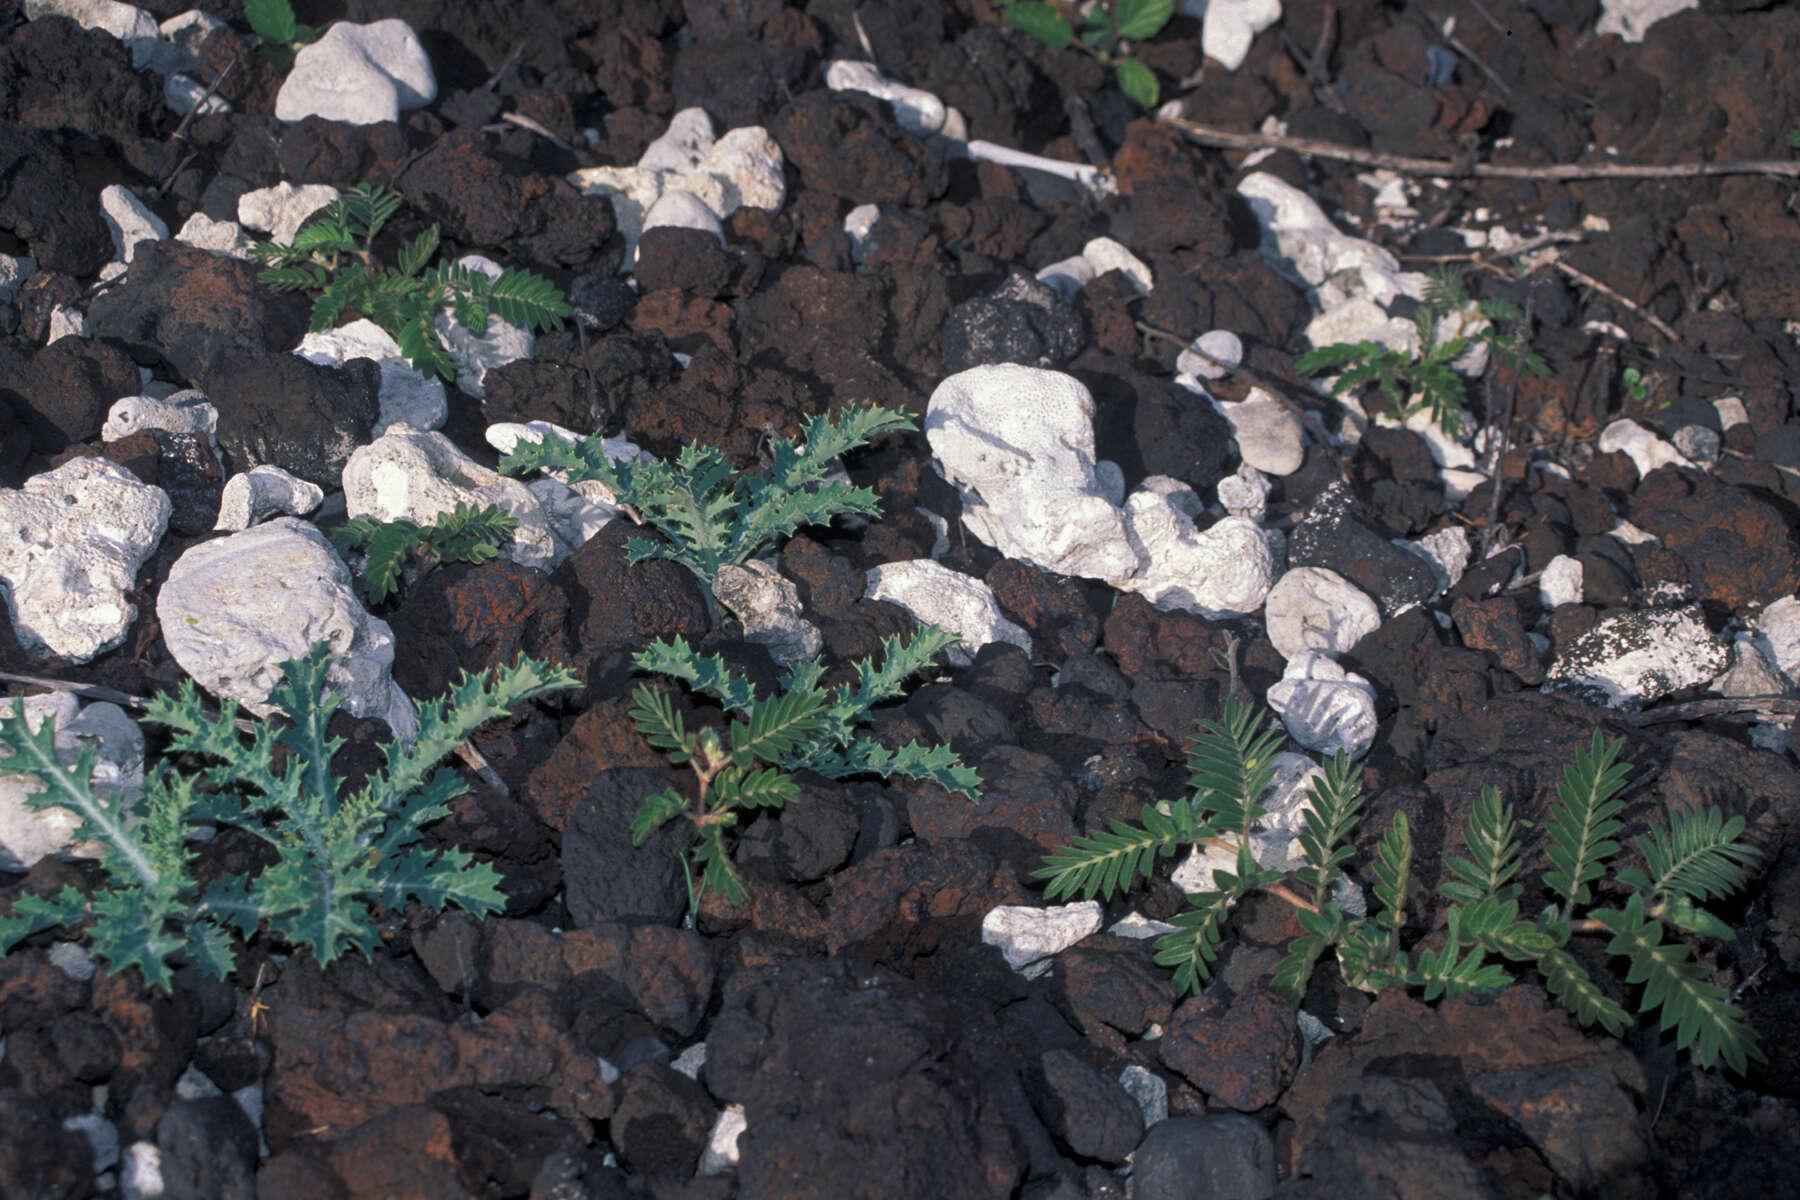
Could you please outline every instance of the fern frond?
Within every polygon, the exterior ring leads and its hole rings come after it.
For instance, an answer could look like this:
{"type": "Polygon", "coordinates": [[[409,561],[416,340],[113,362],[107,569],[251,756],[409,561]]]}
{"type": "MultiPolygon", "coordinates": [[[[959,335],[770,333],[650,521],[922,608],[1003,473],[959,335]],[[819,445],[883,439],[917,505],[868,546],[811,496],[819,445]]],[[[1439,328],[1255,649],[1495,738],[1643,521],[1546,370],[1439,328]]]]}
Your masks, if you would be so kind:
{"type": "Polygon", "coordinates": [[[521,328],[543,332],[559,329],[573,311],[561,292],[550,281],[527,270],[514,268],[505,270],[492,284],[487,297],[490,307],[506,321],[521,328]]]}
{"type": "Polygon", "coordinates": [[[769,763],[779,763],[816,737],[826,725],[821,713],[826,701],[825,693],[814,690],[792,691],[751,706],[747,719],[732,722],[729,734],[734,760],[745,765],[754,757],[769,763]]]}
{"type": "Polygon", "coordinates": [[[1607,743],[1595,729],[1589,748],[1577,751],[1574,763],[1564,768],[1557,801],[1551,808],[1546,826],[1549,841],[1546,852],[1554,867],[1544,875],[1545,883],[1564,898],[1561,914],[1566,921],[1574,905],[1590,902],[1588,883],[1602,875],[1602,862],[1620,848],[1611,838],[1622,827],[1618,817],[1624,802],[1617,797],[1632,766],[1616,761],[1623,742],[1617,739],[1607,743]]]}
{"type": "Polygon", "coordinates": [[[1305,932],[1290,942],[1285,956],[1272,977],[1270,987],[1296,1005],[1301,1003],[1317,960],[1327,949],[1338,944],[1344,936],[1346,917],[1336,904],[1326,901],[1317,912],[1302,908],[1296,910],[1296,917],[1305,932]]]}
{"type": "Polygon", "coordinates": [[[1545,978],[1547,991],[1583,1025],[1599,1024],[1615,1037],[1621,1037],[1629,1022],[1629,1015],[1604,993],[1567,950],[1558,947],[1539,957],[1538,968],[1545,978]]]}
{"type": "Polygon", "coordinates": [[[633,847],[642,846],[654,832],[668,821],[685,813],[687,809],[687,801],[671,787],[643,799],[629,829],[633,847]]]}
{"type": "Polygon", "coordinates": [[[440,238],[439,225],[433,224],[403,246],[396,257],[396,269],[402,277],[416,277],[437,251],[440,238]]]}
{"type": "Polygon", "coordinates": [[[1455,997],[1475,991],[1493,991],[1505,987],[1512,980],[1498,964],[1484,964],[1485,950],[1478,940],[1467,943],[1462,940],[1462,911],[1453,905],[1448,912],[1446,937],[1439,949],[1422,951],[1413,974],[1416,981],[1424,986],[1424,1000],[1429,1003],[1442,996],[1455,997]],[[1461,950],[1466,943],[1469,947],[1466,955],[1461,950]]]}
{"type": "Polygon", "coordinates": [[[1400,932],[1404,924],[1412,852],[1409,825],[1404,812],[1397,810],[1387,831],[1379,842],[1373,865],[1374,883],[1372,891],[1384,910],[1372,919],[1384,932],[1390,955],[1397,953],[1400,932]]]}
{"type": "Polygon", "coordinates": [[[780,808],[799,799],[799,787],[786,772],[777,768],[748,768],[732,765],[723,769],[716,778],[708,798],[712,805],[735,808],[780,808]]]}
{"type": "Polygon", "coordinates": [[[349,220],[349,228],[366,243],[370,243],[399,208],[400,196],[390,189],[368,184],[359,184],[349,189],[340,199],[349,220]]]}

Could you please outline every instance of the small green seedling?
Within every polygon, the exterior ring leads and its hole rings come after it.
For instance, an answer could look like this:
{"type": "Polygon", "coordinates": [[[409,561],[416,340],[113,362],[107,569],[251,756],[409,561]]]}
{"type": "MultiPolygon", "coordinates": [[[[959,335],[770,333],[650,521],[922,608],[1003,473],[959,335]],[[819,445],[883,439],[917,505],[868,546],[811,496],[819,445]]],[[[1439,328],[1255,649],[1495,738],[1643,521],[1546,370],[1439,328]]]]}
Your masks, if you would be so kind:
{"type": "Polygon", "coordinates": [[[443,562],[483,563],[500,555],[499,545],[509,539],[519,520],[491,504],[476,508],[460,500],[453,511],[439,513],[432,525],[422,527],[407,519],[382,522],[366,518],[353,518],[330,533],[331,543],[343,554],[362,552],[367,556],[363,569],[365,592],[370,604],[379,604],[398,591],[403,569],[409,557],[417,556],[419,578],[443,562]]]}
{"type": "Polygon", "coordinates": [[[349,795],[330,765],[345,741],[326,732],[341,699],[325,692],[331,647],[321,639],[303,657],[282,662],[283,681],[268,697],[285,721],[258,721],[247,745],[237,733],[237,702],[226,700],[217,716],[206,715],[192,680],[148,703],[146,720],[170,728],[170,751],[217,761],[196,773],[180,774],[168,759],[145,777],[144,795],[133,802],[112,789],[94,789],[95,750],[84,748],[72,770],[55,753],[54,721],[46,720],[34,735],[11,701],[0,704],[0,772],[25,775],[43,785],[23,798],[32,809],[62,807],[81,819],[74,838],[101,842],[104,880],[89,895],[70,885],[49,896],[21,893],[0,921],[0,954],[46,928],[85,926],[92,952],[114,972],[136,966],[150,987],[168,992],[176,964],[190,962],[223,980],[232,974],[236,941],[264,929],[293,946],[309,948],[322,967],[353,949],[367,956],[383,940],[373,907],[401,910],[412,900],[436,911],[452,903],[480,917],[504,908],[498,871],[460,849],[427,850],[422,829],[450,814],[449,802],[469,789],[454,773],[434,767],[479,727],[533,696],[581,684],[568,670],[523,658],[482,678],[465,673],[446,698],[414,706],[419,730],[412,743],[382,746],[385,766],[349,795]],[[273,849],[276,861],[256,873],[203,881],[193,868],[197,832],[226,827],[249,833],[273,849]]]}
{"type": "Polygon", "coordinates": [[[1053,51],[1074,46],[1113,68],[1117,85],[1122,93],[1148,110],[1155,108],[1160,97],[1160,86],[1153,70],[1121,51],[1121,42],[1149,39],[1162,31],[1173,15],[1176,0],[1099,0],[1087,8],[1080,36],[1075,33],[1071,6],[1034,0],[1008,0],[1003,15],[1006,22],[1028,34],[1053,51]]]}
{"type": "Polygon", "coordinates": [[[661,557],[682,564],[699,579],[711,607],[711,584],[720,569],[761,555],[803,526],[828,523],[839,514],[880,515],[878,497],[871,489],[826,479],[832,460],[886,432],[915,429],[910,417],[874,406],[845,410],[840,416],[814,415],[804,422],[799,440],[780,438],[769,444],[770,467],[764,475],[737,475],[724,453],[714,446],[689,443],[673,464],[662,460],[612,463],[597,435],[575,445],[555,437],[520,441],[499,466],[504,474],[538,469],[567,471],[566,483],[601,480],[633,520],[652,525],[663,539],[631,538],[625,547],[629,564],[661,557]]]}
{"type": "Polygon", "coordinates": [[[359,310],[396,340],[404,357],[421,373],[451,380],[456,375],[457,363],[434,326],[440,313],[450,312],[478,336],[486,332],[490,310],[512,324],[541,332],[559,328],[572,311],[563,293],[547,280],[527,270],[509,268],[493,280],[478,270],[446,262],[426,268],[439,246],[439,228],[434,223],[398,251],[396,268],[378,268],[371,250],[373,240],[399,208],[400,196],[391,190],[364,184],[349,189],[299,228],[289,246],[266,241],[252,246],[252,256],[269,266],[258,277],[278,291],[320,290],[311,310],[310,332],[330,331],[349,309],[359,310]]]}
{"type": "Polygon", "coordinates": [[[1474,302],[1475,315],[1468,314],[1470,301],[1458,276],[1443,271],[1433,276],[1414,318],[1419,348],[1415,353],[1391,349],[1376,342],[1338,343],[1312,349],[1295,360],[1294,368],[1302,374],[1340,372],[1331,390],[1338,396],[1373,383],[1396,410],[1406,413],[1428,408],[1434,421],[1452,438],[1460,434],[1466,399],[1464,382],[1451,365],[1473,344],[1481,341],[1489,346],[1492,361],[1527,371],[1540,378],[1549,377],[1549,368],[1541,356],[1520,341],[1519,333],[1502,328],[1502,323],[1518,325],[1524,322],[1524,312],[1508,301],[1493,298],[1474,302]],[[1439,325],[1448,318],[1456,323],[1447,334],[1439,325]]]}
{"type": "Polygon", "coordinates": [[[1196,843],[1236,854],[1233,869],[1213,871],[1214,889],[1188,894],[1189,908],[1169,919],[1176,929],[1156,940],[1155,961],[1172,969],[1178,990],[1196,993],[1209,977],[1232,908],[1257,890],[1294,905],[1302,929],[1273,975],[1272,988],[1299,1005],[1318,958],[1331,949],[1345,983],[1367,991],[1422,988],[1425,1000],[1500,990],[1513,981],[1501,961],[1535,966],[1551,995],[1582,1023],[1622,1036],[1632,1018],[1595,982],[1566,947],[1574,934],[1608,936],[1607,953],[1631,961],[1625,983],[1643,985],[1639,1012],[1659,1012],[1661,1027],[1708,1069],[1721,1059],[1742,1075],[1748,1059],[1764,1060],[1744,1015],[1671,929],[1729,941],[1733,930],[1699,906],[1743,889],[1760,852],[1740,839],[1746,822],[1713,809],[1670,810],[1668,825],[1633,840],[1648,870],[1624,869],[1613,877],[1627,897],[1603,907],[1591,888],[1615,853],[1629,765],[1616,761],[1621,743],[1595,736],[1564,771],[1545,825],[1549,869],[1541,878],[1555,898],[1533,918],[1521,916],[1521,823],[1494,787],[1487,788],[1472,809],[1462,838],[1469,857],[1447,857],[1440,892],[1448,902],[1442,940],[1411,955],[1401,947],[1414,849],[1405,813],[1399,811],[1374,850],[1371,887],[1378,909],[1365,917],[1347,915],[1334,895],[1355,852],[1348,839],[1362,812],[1361,773],[1341,751],[1310,784],[1300,841],[1307,866],[1292,873],[1260,867],[1250,847],[1283,740],[1270,720],[1234,699],[1227,702],[1222,723],[1202,722],[1187,752],[1193,796],[1142,808],[1137,827],[1120,820],[1048,856],[1035,877],[1047,880],[1046,898],[1112,896],[1150,878],[1156,859],[1196,843]]]}
{"type": "Polygon", "coordinates": [[[299,24],[288,0],[245,0],[245,16],[252,29],[265,43],[259,50],[267,60],[279,69],[285,70],[292,66],[297,50],[319,39],[320,31],[310,26],[299,24]]]}
{"type": "Polygon", "coordinates": [[[1621,374],[1621,390],[1634,405],[1643,405],[1648,399],[1648,385],[1637,367],[1625,367],[1621,374]]]}
{"type": "Polygon", "coordinates": [[[702,658],[682,638],[655,642],[633,659],[638,668],[671,676],[717,699],[734,718],[723,736],[711,725],[690,731],[667,692],[643,684],[634,689],[631,719],[652,746],[667,753],[672,765],[689,765],[696,779],[695,794],[691,800],[672,787],[644,799],[630,827],[634,846],[640,846],[666,822],[681,816],[693,824],[692,868],[685,857],[691,909],[709,888],[736,905],[746,895],[725,838],[742,813],[781,808],[800,797],[791,772],[805,769],[832,779],[871,774],[886,777],[899,773],[978,800],[980,777],[947,746],[925,747],[915,742],[893,751],[854,731],[873,705],[900,695],[907,678],[930,664],[935,655],[961,639],[927,624],[907,643],[894,636],[884,640],[880,665],[864,658],[853,664],[857,681],[827,690],[819,684],[825,670],[819,661],[793,663],[782,677],[782,694],[759,700],[750,681],[730,671],[720,656],[702,658]],[[693,883],[693,867],[700,871],[700,887],[693,883]]]}

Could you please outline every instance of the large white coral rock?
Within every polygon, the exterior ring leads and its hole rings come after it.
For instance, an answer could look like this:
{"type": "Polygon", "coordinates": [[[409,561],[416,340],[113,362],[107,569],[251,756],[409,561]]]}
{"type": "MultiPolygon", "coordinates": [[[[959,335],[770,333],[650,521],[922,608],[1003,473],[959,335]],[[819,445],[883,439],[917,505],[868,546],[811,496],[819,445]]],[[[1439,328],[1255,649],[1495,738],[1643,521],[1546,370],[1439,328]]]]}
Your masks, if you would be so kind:
{"type": "Polygon", "coordinates": [[[1120,479],[1103,477],[1095,459],[1092,396],[1081,382],[1061,372],[1016,364],[993,364],[975,367],[946,378],[932,393],[925,422],[926,437],[947,479],[959,488],[964,502],[963,522],[976,537],[1007,555],[1062,574],[1105,579],[1129,578],[1139,568],[1112,491],[1120,479]]]}
{"type": "Polygon", "coordinates": [[[1213,620],[1246,615],[1261,609],[1274,577],[1274,554],[1256,522],[1240,516],[1227,516],[1201,532],[1194,520],[1204,509],[1198,497],[1189,486],[1167,476],[1152,476],[1128,498],[1125,508],[1127,535],[1141,565],[1132,577],[1114,581],[1114,586],[1141,594],[1159,609],[1195,612],[1213,620]]]}
{"type": "Polygon", "coordinates": [[[160,542],[173,506],[163,490],[143,483],[126,468],[102,458],[79,458],[26,480],[19,490],[0,490],[0,577],[8,610],[21,645],[33,655],[52,654],[77,662],[87,662],[97,654],[120,644],[138,613],[127,599],[139,569],[160,542]]]}
{"type": "Polygon", "coordinates": [[[364,24],[341,21],[333,24],[319,40],[301,49],[276,99],[276,118],[292,123],[313,116],[360,126],[398,120],[401,111],[423,107],[436,99],[437,86],[430,62],[416,34],[404,20],[392,18],[364,24]]]}
{"type": "Polygon", "coordinates": [[[349,570],[322,533],[306,521],[285,517],[191,547],[173,565],[156,601],[164,642],[180,668],[217,697],[236,699],[259,716],[274,712],[268,696],[282,680],[281,662],[304,656],[320,638],[330,642],[335,659],[327,674],[327,687],[354,716],[384,718],[398,737],[410,740],[417,732],[416,716],[409,700],[390,677],[395,644],[391,627],[362,608],[349,570]]]}

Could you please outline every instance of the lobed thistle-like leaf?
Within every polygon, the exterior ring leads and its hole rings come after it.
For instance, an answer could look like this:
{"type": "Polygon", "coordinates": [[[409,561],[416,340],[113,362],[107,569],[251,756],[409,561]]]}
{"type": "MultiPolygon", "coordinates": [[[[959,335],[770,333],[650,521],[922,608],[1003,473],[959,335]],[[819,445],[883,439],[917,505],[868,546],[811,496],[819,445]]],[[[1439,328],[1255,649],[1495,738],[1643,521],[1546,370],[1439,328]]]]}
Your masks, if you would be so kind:
{"type": "Polygon", "coordinates": [[[0,717],[0,745],[10,749],[5,768],[40,779],[47,790],[27,798],[32,807],[66,806],[84,817],[76,836],[102,841],[106,879],[90,897],[68,887],[52,898],[22,898],[0,922],[0,953],[42,928],[85,924],[94,954],[115,972],[136,966],[154,989],[170,988],[173,962],[183,957],[222,978],[231,973],[233,934],[251,935],[261,929],[312,951],[323,966],[350,950],[370,951],[380,940],[369,906],[457,905],[479,915],[502,907],[498,873],[457,848],[429,854],[419,846],[424,827],[448,814],[448,802],[467,788],[453,773],[432,769],[471,732],[525,698],[579,683],[568,671],[525,660],[494,672],[492,681],[465,675],[445,700],[417,706],[418,734],[411,744],[384,746],[385,768],[347,797],[330,764],[343,739],[328,737],[326,726],[341,701],[323,692],[331,649],[321,640],[305,656],[282,663],[283,681],[269,695],[286,724],[257,723],[247,743],[236,732],[237,705],[227,701],[216,716],[205,713],[192,681],[147,703],[146,720],[169,727],[172,751],[216,761],[196,773],[177,774],[167,762],[146,777],[144,797],[133,804],[92,789],[93,752],[84,752],[72,771],[55,759],[51,721],[34,736],[17,716],[0,717]],[[255,876],[222,878],[203,888],[188,868],[189,837],[202,825],[233,825],[274,846],[278,859],[255,876]],[[292,752],[281,771],[274,767],[278,745],[292,752]]]}

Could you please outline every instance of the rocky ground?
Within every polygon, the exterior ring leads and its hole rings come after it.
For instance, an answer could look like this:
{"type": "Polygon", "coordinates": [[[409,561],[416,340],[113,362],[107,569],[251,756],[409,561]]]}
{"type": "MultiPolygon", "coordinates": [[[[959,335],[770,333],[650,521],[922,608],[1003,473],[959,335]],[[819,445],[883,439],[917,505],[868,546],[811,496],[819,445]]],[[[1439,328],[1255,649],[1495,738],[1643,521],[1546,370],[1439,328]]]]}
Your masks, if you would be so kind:
{"type": "MultiPolygon", "coordinates": [[[[369,74],[373,115],[288,91],[233,0],[196,23],[173,0],[57,12],[0,0],[0,555],[13,621],[0,623],[0,670],[89,687],[87,705],[265,669],[308,639],[246,593],[297,561],[292,609],[339,631],[414,700],[525,652],[572,668],[584,686],[524,704],[471,739],[486,765],[430,835],[496,866],[505,914],[384,912],[382,947],[325,969],[266,935],[241,946],[228,984],[186,967],[168,996],[94,967],[64,928],[36,933],[0,960],[0,1196],[434,1197],[1771,1196],[1788,1192],[1800,1139],[1800,777],[1788,746],[1800,457],[1791,177],[1440,179],[1317,155],[1208,148],[1119,95],[1102,63],[1007,29],[993,3],[362,0],[296,5],[303,23],[406,21],[430,77],[369,74]],[[1235,687],[1256,702],[1282,695],[1297,739],[1358,749],[1369,803],[1351,874],[1367,881],[1375,833],[1402,812],[1415,832],[1414,938],[1429,939],[1442,907],[1430,894],[1484,785],[1541,822],[1561,768],[1598,727],[1634,766],[1622,842],[1673,806],[1740,814],[1763,857],[1749,891],[1715,907],[1737,938],[1695,944],[1705,974],[1736,999],[1767,1059],[1744,1074],[1701,1069],[1646,1017],[1621,1040],[1577,1025],[1529,970],[1498,995],[1442,1001],[1356,991],[1323,965],[1298,1014],[1269,987],[1293,910],[1261,896],[1236,910],[1214,983],[1186,999],[1118,919],[1181,909],[1168,868],[1042,969],[1015,972],[982,930],[997,907],[1042,908],[1041,856],[1074,836],[1186,792],[1185,737],[1235,687]],[[835,668],[938,610],[870,572],[932,558],[995,608],[963,629],[970,648],[877,715],[877,739],[951,744],[985,779],[979,806],[905,779],[805,780],[806,801],[741,830],[748,901],[709,899],[688,923],[676,841],[631,848],[628,821],[643,795],[682,778],[628,720],[633,651],[679,634],[766,683],[778,667],[753,618],[713,607],[683,568],[626,561],[627,520],[595,521],[573,492],[496,477],[502,429],[533,421],[624,438],[663,458],[697,439],[751,470],[809,415],[864,404],[1029,424],[1080,486],[1010,507],[936,436],[889,434],[845,464],[882,502],[879,519],[808,528],[780,545],[779,570],[835,668]],[[236,250],[309,205],[273,188],[371,182],[401,194],[393,244],[437,222],[447,250],[547,275],[576,309],[557,332],[498,331],[437,391],[368,340],[303,341],[311,298],[272,291],[236,250]],[[1471,381],[1463,441],[1342,405],[1292,368],[1325,329],[1382,331],[1417,308],[1419,272],[1445,265],[1527,313],[1544,378],[1493,363],[1471,381]],[[502,501],[529,531],[493,562],[438,566],[369,611],[304,607],[348,570],[317,536],[351,514],[431,516],[454,495],[502,501]],[[208,544],[245,595],[208,609],[182,559],[208,544]],[[966,138],[1103,172],[1023,169],[968,157],[966,138]],[[1056,372],[1009,393],[965,372],[1005,361],[1056,372]],[[1074,404],[1075,426],[1039,420],[1052,392],[1074,404]],[[257,466],[281,467],[281,486],[227,482],[257,466]],[[1118,536],[1065,538],[1080,511],[1118,536]]],[[[1291,0],[1233,65],[1227,15],[1180,16],[1135,51],[1192,121],[1391,154],[1522,166],[1786,159],[1800,91],[1800,14],[1731,0],[1647,22],[1582,0],[1396,6],[1291,0]]],[[[9,842],[0,905],[97,882],[92,861],[9,842]]],[[[374,769],[393,711],[336,717],[350,779],[374,769]]],[[[257,870],[259,843],[224,833],[199,853],[207,878],[257,870]]],[[[1638,990],[1607,973],[1603,940],[1578,936],[1573,949],[1633,1009],[1638,990]]]]}

